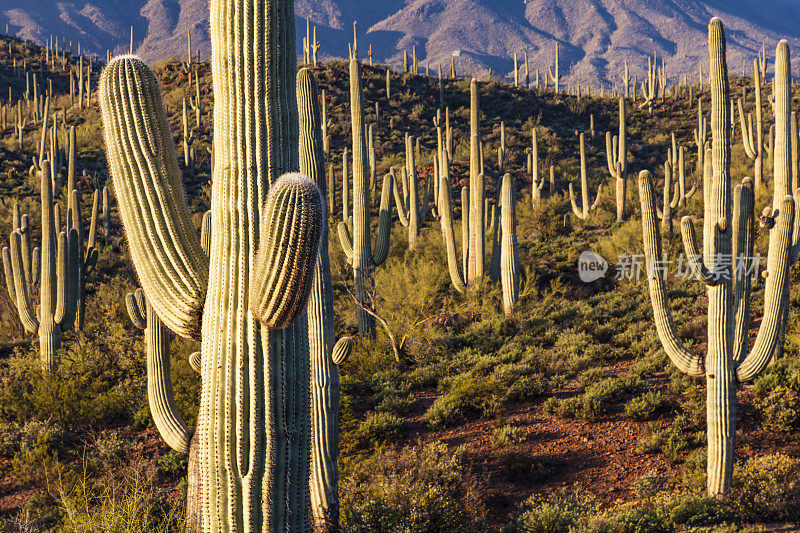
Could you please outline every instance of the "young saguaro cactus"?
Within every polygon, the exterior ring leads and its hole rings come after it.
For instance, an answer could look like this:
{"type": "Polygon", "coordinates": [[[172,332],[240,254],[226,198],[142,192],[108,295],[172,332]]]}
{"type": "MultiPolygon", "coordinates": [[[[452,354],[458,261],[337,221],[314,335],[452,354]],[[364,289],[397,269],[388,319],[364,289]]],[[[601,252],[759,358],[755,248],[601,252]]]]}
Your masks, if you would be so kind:
{"type": "Polygon", "coordinates": [[[126,297],[126,305],[129,316],[135,327],[144,331],[147,361],[148,402],[154,423],[164,441],[174,450],[180,453],[188,453],[192,434],[188,429],[175,404],[172,380],[170,370],[170,332],[160,321],[145,298],[141,289],[137,289],[134,293],[128,293],[126,297]]]}
{"type": "Polygon", "coordinates": [[[79,260],[79,237],[77,229],[68,227],[56,234],[59,223],[55,214],[50,165],[49,160],[43,160],[41,164],[40,183],[42,234],[40,252],[30,250],[30,229],[26,221],[18,216],[19,209],[15,208],[14,224],[16,229],[11,233],[10,246],[3,249],[3,260],[7,287],[11,299],[15,302],[19,317],[27,332],[39,334],[40,354],[43,372],[47,374],[55,371],[57,367],[56,354],[60,346],[62,333],[73,326],[76,313],[79,260]],[[40,265],[39,282],[39,307],[33,304],[30,293],[37,261],[40,265]]]}
{"type": "Polygon", "coordinates": [[[612,136],[611,132],[606,132],[606,155],[609,172],[615,181],[616,187],[616,209],[617,221],[620,222],[624,219],[627,190],[627,156],[626,133],[626,119],[625,102],[624,98],[619,98],[619,132],[618,136],[612,136]]]}
{"type": "Polygon", "coordinates": [[[580,133],[579,141],[580,147],[580,163],[581,181],[582,207],[579,209],[576,203],[576,197],[574,193],[573,184],[569,183],[569,195],[573,213],[582,220],[587,220],[591,212],[595,210],[599,204],[602,192],[602,184],[598,186],[597,192],[595,200],[591,205],[589,202],[589,198],[585,149],[585,142],[584,133],[580,133]]]}
{"type": "MultiPolygon", "coordinates": [[[[328,253],[328,233],[327,214],[324,214],[318,255],[308,307],[308,339],[311,358],[311,380],[312,438],[310,491],[312,512],[316,531],[338,531],[339,502],[338,497],[338,469],[337,465],[339,430],[338,422],[340,395],[338,365],[344,362],[352,349],[352,340],[347,336],[334,345],[334,323],[333,290],[328,253]]],[[[303,68],[299,71],[297,77],[297,93],[300,134],[300,171],[314,180],[324,195],[326,186],[320,124],[319,96],[317,82],[311,70],[303,68]]]]}
{"type": "Polygon", "coordinates": [[[303,531],[307,528],[311,443],[311,383],[306,302],[311,289],[323,218],[324,201],[318,188],[308,177],[283,173],[298,170],[298,117],[295,81],[296,72],[294,3],[290,0],[248,4],[239,0],[212,0],[210,19],[214,92],[214,164],[212,184],[210,260],[205,257],[182,194],[176,157],[155,76],[136,57],[122,56],[109,63],[102,76],[100,96],[107,150],[119,208],[143,291],[161,320],[172,332],[202,340],[202,392],[196,432],[199,479],[199,520],[188,526],[191,531],[303,531]]]}
{"type": "Polygon", "coordinates": [[[767,215],[771,224],[763,318],[753,348],[747,354],[749,319],[749,277],[743,261],[752,261],[754,233],[754,194],[752,180],[746,178],[736,187],[732,199],[730,168],[731,144],[729,94],[724,30],[720,20],[714,17],[709,24],[712,152],[712,190],[704,206],[703,253],[699,252],[692,217],[684,217],[681,224],[684,246],[695,274],[708,288],[708,351],[705,358],[684,347],[676,332],[667,298],[663,275],[654,268],[654,261],[662,261],[661,236],[656,223],[655,195],[651,175],[646,170],[639,175],[639,188],[643,218],[644,245],[649,288],[658,335],[668,356],[681,371],[693,376],[705,376],[707,388],[707,436],[708,444],[707,489],[710,496],[723,495],[729,490],[733,468],[736,412],[736,382],[751,381],[766,367],[778,340],[785,293],[788,289],[789,262],[797,253],[795,221],[796,199],[800,201],[800,190],[791,196],[790,146],[795,140],[789,138],[790,106],[790,88],[789,50],[786,41],[779,43],[777,50],[775,85],[776,99],[776,146],[775,191],[773,207],[767,215]],[[733,257],[735,261],[724,261],[723,257],[733,257]]]}

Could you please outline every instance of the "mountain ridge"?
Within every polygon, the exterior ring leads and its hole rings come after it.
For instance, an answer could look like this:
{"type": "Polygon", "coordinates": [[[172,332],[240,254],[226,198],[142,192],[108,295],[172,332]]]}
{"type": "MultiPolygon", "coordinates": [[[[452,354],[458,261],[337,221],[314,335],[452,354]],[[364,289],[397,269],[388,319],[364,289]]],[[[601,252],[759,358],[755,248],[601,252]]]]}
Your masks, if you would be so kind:
{"type": "MultiPolygon", "coordinates": [[[[528,51],[532,78],[536,69],[543,71],[554,62],[555,43],[559,44],[563,83],[612,84],[618,81],[626,59],[633,75],[643,76],[649,56],[663,57],[672,81],[683,75],[696,78],[699,64],[706,60],[706,25],[711,16],[719,16],[727,26],[729,67],[739,75],[743,60],[752,60],[765,42],[770,57],[779,39],[786,38],[794,49],[800,48],[800,31],[790,21],[800,18],[799,0],[778,0],[767,3],[750,0],[420,0],[362,2],[358,0],[297,0],[295,4],[298,48],[305,33],[305,16],[317,27],[322,58],[342,58],[347,56],[347,44],[352,38],[352,21],[357,18],[362,54],[372,45],[376,61],[402,69],[404,51],[416,45],[421,69],[429,62],[434,69],[441,64],[447,73],[451,57],[456,56],[458,74],[484,76],[491,69],[495,76],[513,77],[513,52],[518,51],[521,65],[524,51],[528,51]]],[[[107,48],[116,53],[127,51],[131,24],[134,28],[134,51],[150,62],[186,52],[186,34],[191,32],[194,48],[207,58],[210,52],[207,0],[94,0],[64,1],[0,0],[0,28],[7,23],[11,34],[42,43],[52,34],[81,43],[84,51],[103,57],[107,48]]]]}

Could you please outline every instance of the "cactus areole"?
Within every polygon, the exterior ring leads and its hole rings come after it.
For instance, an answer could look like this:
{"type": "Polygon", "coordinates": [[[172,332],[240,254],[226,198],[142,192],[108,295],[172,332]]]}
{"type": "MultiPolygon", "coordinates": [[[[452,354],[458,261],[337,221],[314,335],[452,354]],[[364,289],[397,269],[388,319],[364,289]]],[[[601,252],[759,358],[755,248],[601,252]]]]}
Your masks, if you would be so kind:
{"type": "Polygon", "coordinates": [[[311,179],[297,174],[279,177],[299,169],[294,1],[211,0],[210,19],[214,96],[214,157],[209,260],[203,252],[182,193],[174,145],[169,133],[159,88],[150,69],[134,56],[122,56],[109,63],[102,76],[100,93],[106,143],[119,209],[144,293],[165,325],[180,336],[201,338],[202,393],[196,431],[199,496],[188,500],[187,531],[235,532],[305,531],[308,526],[311,425],[310,363],[306,303],[313,280],[325,204],[321,192],[311,179]]]}

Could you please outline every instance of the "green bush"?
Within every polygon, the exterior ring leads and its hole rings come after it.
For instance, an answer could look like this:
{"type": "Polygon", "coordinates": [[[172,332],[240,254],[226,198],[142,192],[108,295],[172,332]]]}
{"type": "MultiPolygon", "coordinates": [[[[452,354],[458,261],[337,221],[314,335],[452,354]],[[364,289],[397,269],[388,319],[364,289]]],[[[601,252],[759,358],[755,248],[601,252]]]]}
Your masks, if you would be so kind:
{"type": "Polygon", "coordinates": [[[634,398],[627,402],[625,406],[625,414],[630,418],[641,421],[651,419],[661,410],[669,405],[669,401],[660,391],[650,390],[641,395],[634,398]]]}
{"type": "Polygon", "coordinates": [[[511,521],[509,525],[504,528],[504,533],[562,533],[568,531],[583,522],[598,510],[598,502],[594,496],[582,490],[570,491],[560,489],[545,497],[532,496],[524,505],[525,509],[520,516],[511,521]]]}
{"type": "Polygon", "coordinates": [[[499,446],[515,445],[524,442],[527,436],[527,432],[522,428],[508,424],[493,430],[494,443],[499,446]]]}
{"type": "Polygon", "coordinates": [[[496,385],[492,382],[481,381],[471,377],[467,376],[455,380],[448,392],[435,400],[423,417],[424,421],[431,427],[435,429],[442,429],[475,417],[486,418],[493,416],[497,406],[496,393],[496,385]]]}
{"type": "Polygon", "coordinates": [[[736,504],[738,510],[752,521],[759,522],[796,521],[800,520],[800,459],[783,454],[774,454],[749,459],[735,468],[732,484],[732,499],[736,504]]]}
{"type": "Polygon", "coordinates": [[[392,414],[386,413],[372,413],[359,426],[356,435],[360,446],[365,447],[382,443],[395,438],[402,434],[405,427],[405,421],[392,414]]]}
{"type": "Polygon", "coordinates": [[[345,460],[344,475],[340,478],[341,526],[343,531],[357,533],[434,532],[472,532],[485,531],[477,512],[482,505],[462,447],[451,451],[444,443],[434,442],[404,450],[386,450],[352,464],[345,460]]]}
{"type": "Polygon", "coordinates": [[[626,394],[638,390],[641,386],[640,382],[634,377],[617,378],[611,377],[590,385],[581,396],[563,399],[551,398],[547,400],[543,406],[546,413],[563,418],[581,418],[587,420],[596,420],[607,412],[611,403],[620,399],[626,394]]]}

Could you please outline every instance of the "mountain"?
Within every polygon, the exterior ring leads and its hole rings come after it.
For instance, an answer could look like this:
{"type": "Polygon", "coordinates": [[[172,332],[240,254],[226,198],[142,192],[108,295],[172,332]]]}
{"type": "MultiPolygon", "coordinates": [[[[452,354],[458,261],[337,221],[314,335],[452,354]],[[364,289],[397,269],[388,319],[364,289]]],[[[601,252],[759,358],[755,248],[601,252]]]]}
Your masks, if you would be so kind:
{"type": "MultiPolygon", "coordinates": [[[[352,21],[357,18],[361,56],[371,44],[375,60],[399,68],[403,65],[403,51],[416,47],[422,69],[428,60],[433,67],[441,63],[446,70],[455,55],[459,74],[483,75],[491,68],[495,75],[512,75],[512,54],[528,52],[531,71],[553,65],[555,45],[559,43],[561,72],[565,81],[595,84],[599,78],[610,84],[620,75],[624,61],[628,60],[632,75],[644,75],[648,56],[664,57],[670,77],[697,76],[699,61],[706,62],[706,25],[711,16],[719,16],[726,25],[729,67],[740,73],[744,60],[752,60],[765,42],[768,56],[772,56],[778,40],[785,37],[793,49],[800,50],[800,29],[793,22],[800,19],[800,0],[522,0],[295,0],[299,51],[307,16],[317,28],[322,57],[347,57],[347,44],[352,38],[352,21]]],[[[131,24],[134,28],[134,45],[138,54],[151,61],[173,54],[185,54],[187,31],[192,35],[194,47],[206,58],[210,51],[207,0],[0,0],[0,30],[7,24],[9,33],[42,43],[52,34],[80,44],[86,52],[104,56],[107,49],[118,52],[127,51],[131,24]]]]}

